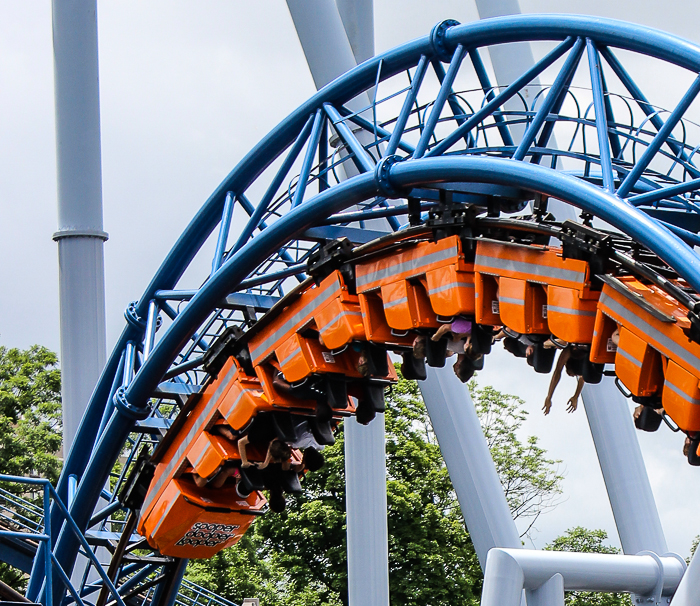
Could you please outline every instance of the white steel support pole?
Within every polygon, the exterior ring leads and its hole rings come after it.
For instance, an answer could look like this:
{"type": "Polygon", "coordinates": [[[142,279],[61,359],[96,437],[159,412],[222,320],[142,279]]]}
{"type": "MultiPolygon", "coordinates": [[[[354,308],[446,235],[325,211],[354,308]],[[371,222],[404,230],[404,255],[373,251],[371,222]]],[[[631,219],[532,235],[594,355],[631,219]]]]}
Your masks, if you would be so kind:
{"type": "Polygon", "coordinates": [[[700,550],[698,550],[691,561],[678,587],[669,606],[698,606],[700,602],[700,550]]]}
{"type": "Polygon", "coordinates": [[[521,547],[521,541],[511,514],[491,455],[467,387],[454,374],[451,368],[428,368],[427,380],[418,383],[464,517],[481,566],[485,568],[489,550],[496,547],[517,549],[521,547]]]}
{"type": "Polygon", "coordinates": [[[52,0],[54,57],[56,132],[58,189],[58,230],[54,235],[59,251],[59,278],[63,420],[63,451],[67,454],[88,401],[104,365],[106,357],[104,269],[103,243],[108,238],[103,229],[96,0],[52,0]]]}
{"type": "MultiPolygon", "coordinates": [[[[353,418],[345,420],[345,456],[348,557],[348,589],[350,606],[389,606],[388,543],[384,415],[379,414],[368,426],[362,426],[353,418]]],[[[286,0],[316,86],[320,88],[374,54],[373,5],[372,0],[318,0],[286,0]]],[[[358,106],[349,105],[351,109],[360,110],[363,103],[358,106]]]]}
{"type": "MultiPolygon", "coordinates": [[[[585,385],[582,397],[624,553],[635,554],[642,550],[653,551],[660,555],[666,552],[666,542],[655,502],[630,413],[624,398],[611,381],[606,379],[599,385],[585,385]]],[[[520,43],[516,49],[511,45],[492,46],[489,51],[496,78],[500,86],[509,84],[535,64],[530,43],[520,43]]],[[[521,13],[519,0],[475,0],[481,18],[495,17],[521,13]]],[[[560,221],[577,219],[577,210],[570,206],[551,199],[548,208],[560,221]]],[[[553,134],[549,146],[557,147],[553,134]]]]}
{"type": "Polygon", "coordinates": [[[666,542],[636,434],[636,430],[626,400],[616,388],[610,378],[605,378],[603,383],[596,385],[585,385],[583,392],[583,402],[624,553],[632,555],[644,550],[652,551],[659,555],[667,553],[666,542]]]}

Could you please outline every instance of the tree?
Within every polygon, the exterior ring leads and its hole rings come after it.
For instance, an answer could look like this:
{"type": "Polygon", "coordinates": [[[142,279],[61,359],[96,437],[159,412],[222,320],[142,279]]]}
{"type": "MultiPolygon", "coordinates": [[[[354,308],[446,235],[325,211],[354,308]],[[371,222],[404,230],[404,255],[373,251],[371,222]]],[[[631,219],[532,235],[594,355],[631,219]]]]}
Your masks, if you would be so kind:
{"type": "Polygon", "coordinates": [[[515,519],[521,518],[530,521],[524,535],[530,530],[540,515],[556,506],[561,491],[561,482],[563,478],[556,470],[560,461],[546,458],[546,451],[539,446],[537,436],[529,436],[523,444],[516,435],[528,413],[523,409],[524,401],[516,396],[502,393],[489,386],[480,388],[473,379],[469,387],[483,430],[512,514],[515,519]]]}
{"type": "Polygon", "coordinates": [[[56,355],[45,347],[33,346],[27,350],[0,348],[0,473],[23,476],[30,475],[44,477],[55,483],[60,473],[62,463],[57,454],[60,449],[62,437],[61,418],[60,374],[56,355]]]}
{"type": "MultiPolygon", "coordinates": [[[[57,367],[57,356],[42,346],[33,346],[27,350],[0,348],[0,473],[21,476],[38,476],[46,478],[55,483],[59,475],[62,463],[57,454],[61,446],[62,434],[61,419],[60,372],[57,367]]],[[[25,575],[0,562],[0,580],[21,591],[25,582],[25,575]]],[[[2,488],[16,494],[26,492],[26,486],[3,483],[2,488]]]]}
{"type": "MultiPolygon", "coordinates": [[[[419,605],[476,604],[481,591],[482,574],[416,382],[400,379],[387,396],[386,428],[387,486],[391,604],[419,605]]],[[[307,474],[303,482],[304,494],[289,498],[287,510],[281,515],[268,515],[258,521],[239,545],[220,554],[221,560],[197,563],[192,571],[193,579],[235,601],[247,596],[258,595],[267,603],[317,605],[347,604],[347,579],[343,434],[339,433],[335,445],[325,448],[326,465],[317,472],[307,474]]],[[[560,492],[560,478],[555,469],[556,462],[546,458],[534,438],[523,444],[515,435],[525,417],[521,400],[489,388],[480,389],[474,382],[471,389],[509,501],[517,516],[536,518],[540,507],[549,506],[560,492]]]]}
{"type": "MultiPolygon", "coordinates": [[[[557,538],[550,544],[545,547],[546,550],[591,553],[615,554],[621,552],[617,548],[604,545],[604,541],[609,537],[605,530],[591,530],[580,527],[570,528],[563,536],[557,538]]],[[[576,591],[566,593],[566,606],[631,606],[632,603],[629,594],[621,593],[600,593],[576,591]]]]}

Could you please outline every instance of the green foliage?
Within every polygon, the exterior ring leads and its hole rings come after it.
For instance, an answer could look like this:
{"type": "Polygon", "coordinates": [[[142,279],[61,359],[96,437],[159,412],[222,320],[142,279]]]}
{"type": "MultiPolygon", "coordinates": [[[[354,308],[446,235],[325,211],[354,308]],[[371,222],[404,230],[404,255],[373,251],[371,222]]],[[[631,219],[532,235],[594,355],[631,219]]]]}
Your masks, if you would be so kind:
{"type": "Polygon", "coordinates": [[[517,432],[527,417],[527,412],[523,409],[524,401],[518,397],[502,393],[489,386],[480,389],[473,379],[468,385],[490,450],[513,517],[529,520],[528,531],[542,513],[556,506],[558,498],[562,491],[561,484],[563,477],[556,470],[560,461],[546,458],[546,451],[539,446],[537,436],[529,436],[525,442],[520,441],[517,432]]]}
{"type": "MultiPolygon", "coordinates": [[[[62,463],[57,454],[62,442],[60,384],[60,372],[57,367],[57,356],[42,346],[34,346],[26,350],[0,348],[0,473],[21,476],[41,476],[55,483],[59,475],[62,463]]],[[[26,576],[0,562],[0,580],[20,591],[24,588],[26,576]]],[[[17,494],[25,492],[27,486],[3,483],[2,488],[17,494]]],[[[31,499],[31,495],[22,495],[31,499]]]]}
{"type": "MultiPolygon", "coordinates": [[[[591,530],[580,527],[570,528],[563,536],[557,538],[549,545],[545,547],[546,550],[578,552],[583,553],[595,553],[614,554],[619,553],[619,549],[603,544],[608,537],[607,532],[601,529],[591,530]]],[[[631,600],[629,594],[621,593],[599,593],[576,591],[566,593],[566,606],[631,606],[631,600]]]]}
{"type": "Polygon", "coordinates": [[[690,556],[687,561],[690,563],[690,559],[694,556],[700,543],[700,535],[697,535],[693,540],[691,544],[690,556]]]}
{"type": "Polygon", "coordinates": [[[23,476],[30,475],[45,477],[55,483],[61,470],[61,461],[56,454],[61,446],[61,420],[60,371],[57,367],[57,359],[54,353],[41,346],[34,346],[27,350],[0,348],[0,473],[23,476]]]}
{"type": "MultiPolygon", "coordinates": [[[[430,605],[477,604],[482,584],[482,574],[416,382],[401,379],[387,397],[386,431],[388,528],[389,534],[390,599],[393,605],[430,605]]],[[[270,514],[259,520],[238,545],[210,560],[192,564],[187,576],[236,602],[256,595],[263,603],[287,606],[339,606],[347,603],[347,581],[344,460],[344,439],[340,432],[335,444],[323,450],[327,465],[317,472],[305,475],[303,494],[289,497],[287,509],[280,515],[270,514]]],[[[480,389],[472,383],[472,393],[510,503],[516,515],[536,519],[541,508],[550,506],[561,491],[555,461],[548,459],[534,438],[522,444],[516,434],[525,418],[521,400],[489,388],[480,389]]]]}

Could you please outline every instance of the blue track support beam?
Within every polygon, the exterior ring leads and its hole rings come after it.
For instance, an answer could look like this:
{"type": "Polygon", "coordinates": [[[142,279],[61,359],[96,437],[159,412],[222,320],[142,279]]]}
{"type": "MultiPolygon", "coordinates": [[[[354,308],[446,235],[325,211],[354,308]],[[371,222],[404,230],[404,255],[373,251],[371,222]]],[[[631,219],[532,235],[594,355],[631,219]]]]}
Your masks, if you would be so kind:
{"type": "Polygon", "coordinates": [[[320,139],[323,128],[324,119],[322,110],[318,109],[314,117],[313,124],[305,155],[298,180],[296,189],[292,203],[292,208],[295,208],[302,203],[308,182],[309,177],[320,139]]]}
{"type": "MultiPolygon", "coordinates": [[[[424,54],[420,59],[416,68],[410,89],[405,99],[387,146],[386,153],[387,156],[394,155],[401,145],[401,141],[409,118],[415,104],[416,98],[429,64],[427,57],[424,54]]],[[[410,150],[404,150],[411,154],[415,153],[415,147],[410,150]]]]}
{"type": "Polygon", "coordinates": [[[228,238],[233,213],[235,198],[232,192],[228,192],[225,200],[217,243],[213,260],[211,274],[215,273],[222,263],[228,238]]]}
{"type": "MultiPolygon", "coordinates": [[[[469,54],[470,58],[487,100],[491,101],[495,98],[496,94],[488,76],[487,72],[480,55],[478,49],[470,49],[469,54]]],[[[495,113],[494,119],[498,126],[499,132],[505,146],[514,146],[514,142],[511,135],[507,122],[502,115],[495,113]]]]}
{"type": "Polygon", "coordinates": [[[586,42],[593,97],[600,158],[604,189],[611,194],[615,191],[610,146],[608,132],[607,113],[605,105],[603,84],[599,56],[593,41],[589,37],[586,42]]]}
{"type": "Polygon", "coordinates": [[[367,172],[374,170],[374,163],[370,156],[348,126],[345,120],[333,105],[326,103],[324,108],[339,136],[353,155],[352,159],[359,172],[367,172]]]}
{"type": "Polygon", "coordinates": [[[284,180],[287,176],[294,162],[297,158],[308,138],[314,122],[316,114],[309,118],[300,132],[295,142],[264,195],[244,228],[232,250],[234,253],[238,250],[249,240],[253,233],[259,226],[269,206],[284,180]]]}
{"type": "MultiPolygon", "coordinates": [[[[390,139],[394,135],[386,129],[379,125],[369,121],[358,114],[353,114],[348,110],[341,106],[340,110],[340,114],[352,122],[366,131],[375,134],[383,139],[390,139]]],[[[411,144],[399,139],[397,145],[399,149],[409,154],[413,153],[415,149],[411,144]]],[[[391,154],[385,153],[386,156],[391,154]]]]}
{"type": "Polygon", "coordinates": [[[452,86],[465,55],[465,48],[460,44],[455,51],[446,74],[441,84],[441,88],[431,109],[431,111],[412,157],[414,159],[421,158],[425,153],[428,147],[430,137],[432,137],[436,126],[445,103],[452,94],[452,86]]]}
{"type": "Polygon", "coordinates": [[[679,103],[665,122],[647,148],[641,158],[637,161],[632,169],[627,175],[620,186],[617,193],[621,197],[625,197],[634,187],[653,158],[660,149],[663,144],[667,141],[673,130],[685,113],[700,91],[700,75],[694,81],[679,103]]]}
{"type": "Polygon", "coordinates": [[[489,115],[497,110],[509,100],[518,94],[519,90],[537,77],[572,47],[575,42],[575,38],[568,38],[529,70],[466,120],[459,128],[445,138],[425,155],[429,157],[438,156],[445,152],[469,131],[475,127],[489,115]]]}
{"type": "Polygon", "coordinates": [[[584,45],[583,39],[579,38],[575,43],[559,73],[532,121],[525,132],[521,141],[513,155],[514,160],[523,160],[541,129],[543,130],[542,136],[547,135],[543,128],[549,115],[563,100],[563,95],[566,91],[580,60],[584,45]]]}

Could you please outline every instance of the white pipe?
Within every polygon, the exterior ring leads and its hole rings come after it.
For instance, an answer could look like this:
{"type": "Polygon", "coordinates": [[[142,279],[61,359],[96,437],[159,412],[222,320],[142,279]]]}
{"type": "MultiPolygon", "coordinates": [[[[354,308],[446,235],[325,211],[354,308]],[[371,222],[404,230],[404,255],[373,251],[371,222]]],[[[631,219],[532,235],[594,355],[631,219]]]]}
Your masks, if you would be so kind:
{"type": "Polygon", "coordinates": [[[700,555],[696,552],[671,602],[670,606],[700,606],[700,555]]]}
{"type": "Polygon", "coordinates": [[[663,576],[663,595],[671,595],[679,585],[685,568],[676,557],[660,557],[661,571],[654,557],[647,555],[628,556],[623,555],[503,549],[496,548],[490,551],[486,566],[481,606],[519,606],[523,589],[536,590],[558,573],[562,576],[564,590],[575,590],[611,592],[630,592],[651,597],[656,589],[660,572],[663,576]]]}
{"type": "Polygon", "coordinates": [[[557,573],[537,589],[527,591],[527,606],[564,606],[565,602],[564,583],[562,575],[557,573]]]}
{"type": "Polygon", "coordinates": [[[418,383],[424,400],[468,529],[482,568],[486,567],[487,555],[493,547],[520,548],[521,541],[511,514],[491,455],[467,387],[454,374],[450,367],[428,369],[427,380],[418,383]]]}

